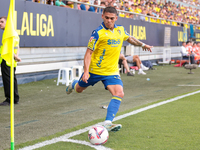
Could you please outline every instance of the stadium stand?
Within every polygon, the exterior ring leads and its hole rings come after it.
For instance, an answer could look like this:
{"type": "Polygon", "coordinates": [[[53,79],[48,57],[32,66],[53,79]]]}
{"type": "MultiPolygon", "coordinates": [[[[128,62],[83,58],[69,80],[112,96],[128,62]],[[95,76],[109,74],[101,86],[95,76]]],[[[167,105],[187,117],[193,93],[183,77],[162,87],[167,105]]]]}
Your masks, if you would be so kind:
{"type": "MultiPolygon", "coordinates": [[[[93,3],[96,1],[92,0],[90,1],[88,0],[80,0],[78,1],[83,3],[79,4],[78,4],[76,9],[84,10],[98,13],[101,11],[94,11],[95,6],[88,6],[91,4],[93,5],[100,6],[101,2],[103,2],[103,7],[106,6],[113,6],[117,8],[115,9],[121,10],[119,13],[119,17],[131,18],[135,19],[142,18],[132,14],[123,12],[123,11],[132,12],[134,13],[146,15],[145,19],[141,19],[143,20],[152,22],[157,23],[166,24],[170,24],[174,26],[183,26],[187,28],[189,28],[188,22],[189,23],[195,25],[199,25],[200,19],[200,10],[198,7],[200,4],[199,0],[167,0],[164,1],[160,0],[146,0],[148,1],[140,0],[98,0],[98,3],[93,3]],[[152,18],[148,19],[149,16],[155,17],[157,18],[152,18]]],[[[59,6],[58,4],[63,3],[66,5],[61,5],[61,6],[74,8],[73,3],[73,2],[65,0],[26,0],[40,3],[44,3],[59,6]]],[[[196,28],[200,29],[200,26],[196,28]]]]}

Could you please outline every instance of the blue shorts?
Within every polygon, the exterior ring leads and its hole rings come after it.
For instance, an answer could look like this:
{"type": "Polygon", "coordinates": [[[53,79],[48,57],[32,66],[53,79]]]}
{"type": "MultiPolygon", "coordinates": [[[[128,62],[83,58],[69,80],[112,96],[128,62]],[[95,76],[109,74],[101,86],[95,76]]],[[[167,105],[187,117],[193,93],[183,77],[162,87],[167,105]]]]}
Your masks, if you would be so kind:
{"type": "Polygon", "coordinates": [[[100,81],[102,81],[102,82],[104,85],[105,89],[107,89],[107,86],[110,85],[121,85],[123,88],[123,83],[119,75],[110,75],[108,76],[98,75],[90,73],[89,72],[90,76],[88,80],[88,83],[83,82],[82,79],[82,75],[78,82],[79,86],[83,87],[87,87],[91,85],[93,86],[95,84],[100,81]]]}

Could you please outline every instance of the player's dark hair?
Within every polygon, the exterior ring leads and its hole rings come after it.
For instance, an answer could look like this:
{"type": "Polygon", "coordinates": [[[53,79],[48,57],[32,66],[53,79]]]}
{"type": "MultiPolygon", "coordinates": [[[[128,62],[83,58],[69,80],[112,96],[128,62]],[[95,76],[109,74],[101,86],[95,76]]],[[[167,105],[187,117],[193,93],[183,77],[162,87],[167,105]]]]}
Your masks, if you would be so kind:
{"type": "Polygon", "coordinates": [[[0,17],[1,20],[2,18],[6,20],[7,20],[7,16],[4,16],[0,17]]]}
{"type": "Polygon", "coordinates": [[[113,13],[117,15],[117,9],[116,11],[115,7],[114,7],[108,6],[110,7],[106,7],[103,12],[103,14],[107,12],[109,13],[113,13]]]}

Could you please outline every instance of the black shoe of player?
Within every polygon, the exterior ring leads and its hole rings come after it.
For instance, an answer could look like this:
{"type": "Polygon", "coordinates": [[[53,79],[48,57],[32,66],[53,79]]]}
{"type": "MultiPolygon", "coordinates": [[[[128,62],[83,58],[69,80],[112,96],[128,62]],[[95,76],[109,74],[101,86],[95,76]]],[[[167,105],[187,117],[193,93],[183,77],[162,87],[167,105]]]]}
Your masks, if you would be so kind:
{"type": "Polygon", "coordinates": [[[6,101],[5,101],[1,103],[0,102],[0,106],[10,106],[10,103],[6,101]]]}
{"type": "Polygon", "coordinates": [[[127,76],[133,76],[135,75],[131,72],[129,72],[128,71],[127,76]]]}

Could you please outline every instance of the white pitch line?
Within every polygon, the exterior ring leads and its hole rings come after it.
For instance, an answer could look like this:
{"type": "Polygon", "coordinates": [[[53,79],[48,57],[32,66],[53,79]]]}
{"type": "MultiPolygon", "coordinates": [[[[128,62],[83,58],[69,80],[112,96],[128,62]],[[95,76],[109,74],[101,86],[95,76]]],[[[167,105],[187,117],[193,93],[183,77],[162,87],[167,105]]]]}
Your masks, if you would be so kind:
{"type": "MultiPolygon", "coordinates": [[[[82,129],[72,132],[56,138],[39,143],[35,144],[36,145],[29,146],[19,149],[20,150],[32,150],[38,148],[55,143],[61,141],[67,140],[72,137],[83,133],[86,132],[94,126],[96,125],[91,125],[93,126],[86,127],[82,129]]],[[[190,96],[195,94],[200,93],[200,90],[195,92],[189,93],[184,95],[169,99],[169,100],[164,101],[145,107],[137,110],[131,111],[133,112],[128,113],[115,117],[113,121],[116,121],[127,117],[133,115],[150,109],[153,108],[169,103],[180,99],[185,97],[190,96]]],[[[98,122],[98,125],[102,125],[103,123],[104,122],[100,122],[99,124],[98,122]]]]}
{"type": "Polygon", "coordinates": [[[97,150],[112,150],[112,149],[104,147],[103,145],[93,145],[89,142],[77,140],[69,139],[64,140],[62,141],[68,142],[77,143],[78,144],[82,144],[88,146],[89,146],[96,149],[97,150]]]}
{"type": "Polygon", "coordinates": [[[133,111],[129,113],[127,113],[123,115],[121,115],[117,117],[115,117],[113,121],[116,121],[132,115],[145,111],[149,109],[157,107],[164,104],[178,100],[185,97],[190,96],[195,94],[200,93],[200,90],[192,93],[189,93],[184,95],[173,98],[168,100],[157,103],[143,108],[133,111]]]}
{"type": "Polygon", "coordinates": [[[200,85],[177,85],[180,86],[200,86],[200,85]]]}

